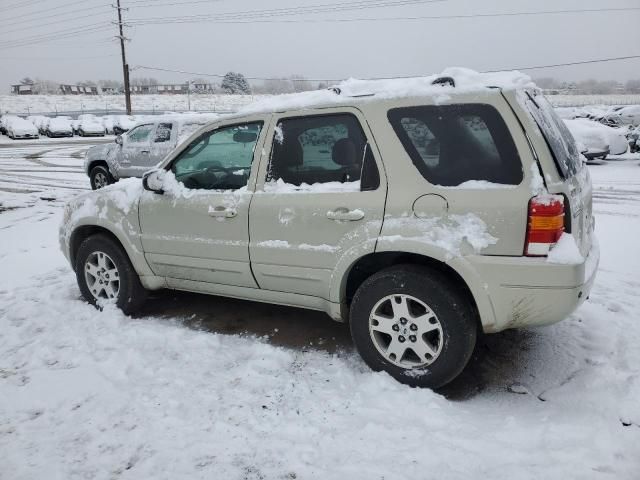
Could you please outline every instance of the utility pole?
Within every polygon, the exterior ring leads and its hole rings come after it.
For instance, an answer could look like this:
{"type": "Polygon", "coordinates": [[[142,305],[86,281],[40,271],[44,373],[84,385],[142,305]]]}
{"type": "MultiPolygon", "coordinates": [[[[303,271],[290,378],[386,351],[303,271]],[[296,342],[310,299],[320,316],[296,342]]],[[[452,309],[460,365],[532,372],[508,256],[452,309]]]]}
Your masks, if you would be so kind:
{"type": "Polygon", "coordinates": [[[122,10],[120,4],[120,0],[117,0],[118,23],[119,31],[119,35],[121,50],[124,84],[125,93],[126,111],[127,115],[131,115],[131,99],[129,77],[129,66],[126,61],[125,46],[124,42],[126,40],[123,33],[122,10]]]}

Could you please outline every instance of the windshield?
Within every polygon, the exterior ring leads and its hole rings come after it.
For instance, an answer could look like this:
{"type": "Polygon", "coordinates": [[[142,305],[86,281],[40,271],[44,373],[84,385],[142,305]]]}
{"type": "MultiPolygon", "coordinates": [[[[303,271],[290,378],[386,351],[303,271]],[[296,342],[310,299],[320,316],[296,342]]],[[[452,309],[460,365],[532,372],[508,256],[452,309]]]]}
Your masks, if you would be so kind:
{"type": "Polygon", "coordinates": [[[527,91],[525,102],[527,108],[533,117],[541,131],[553,155],[557,166],[564,178],[569,178],[579,171],[582,165],[579,152],[573,137],[566,125],[555,112],[553,108],[546,98],[542,94],[527,91]]]}

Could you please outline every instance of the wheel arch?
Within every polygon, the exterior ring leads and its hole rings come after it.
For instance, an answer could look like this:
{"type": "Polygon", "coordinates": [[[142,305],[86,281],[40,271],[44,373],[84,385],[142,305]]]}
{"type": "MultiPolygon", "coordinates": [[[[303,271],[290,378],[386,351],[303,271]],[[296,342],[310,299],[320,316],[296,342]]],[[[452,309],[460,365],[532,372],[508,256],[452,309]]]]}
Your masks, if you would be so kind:
{"type": "Polygon", "coordinates": [[[462,258],[456,258],[447,261],[417,252],[397,250],[398,251],[376,251],[363,256],[354,261],[344,273],[341,280],[339,296],[341,304],[345,306],[344,312],[348,312],[348,307],[357,289],[367,278],[383,269],[402,264],[420,265],[437,272],[446,277],[454,284],[459,287],[461,292],[468,300],[477,313],[479,324],[485,328],[495,323],[496,317],[487,291],[474,269],[462,258]]]}
{"type": "Polygon", "coordinates": [[[124,246],[123,242],[118,237],[118,236],[108,229],[104,227],[96,225],[81,225],[75,229],[71,235],[69,242],[69,253],[72,266],[75,270],[76,259],[79,248],[83,241],[92,236],[98,234],[102,234],[109,238],[122,248],[131,261],[131,257],[124,246]]]}
{"type": "Polygon", "coordinates": [[[90,175],[93,168],[97,166],[102,166],[106,167],[109,173],[113,176],[114,176],[112,171],[107,161],[99,158],[100,159],[93,159],[88,162],[87,167],[87,175],[90,175]]]}

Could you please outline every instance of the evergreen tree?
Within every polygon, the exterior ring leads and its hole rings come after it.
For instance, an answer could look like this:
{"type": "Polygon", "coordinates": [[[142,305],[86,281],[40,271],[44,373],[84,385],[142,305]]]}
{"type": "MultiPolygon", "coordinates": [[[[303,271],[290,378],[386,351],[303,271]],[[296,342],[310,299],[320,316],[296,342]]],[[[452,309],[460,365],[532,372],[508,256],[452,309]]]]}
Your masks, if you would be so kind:
{"type": "Polygon", "coordinates": [[[232,72],[228,72],[224,77],[222,81],[221,87],[226,93],[231,94],[251,94],[251,89],[249,84],[244,76],[240,73],[232,72]]]}

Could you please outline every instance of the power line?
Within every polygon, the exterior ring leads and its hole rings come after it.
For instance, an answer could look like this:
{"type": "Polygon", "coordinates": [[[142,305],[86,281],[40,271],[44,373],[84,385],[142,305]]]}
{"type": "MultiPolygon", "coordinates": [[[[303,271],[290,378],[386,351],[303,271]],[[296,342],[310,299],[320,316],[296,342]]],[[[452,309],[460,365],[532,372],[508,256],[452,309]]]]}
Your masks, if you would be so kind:
{"type": "MultiPolygon", "coordinates": [[[[513,68],[508,70],[529,70],[549,68],[578,65],[609,62],[633,59],[639,59],[640,55],[630,55],[632,56],[613,57],[609,58],[581,61],[547,65],[529,66],[513,68]]],[[[504,70],[488,70],[490,71],[485,71],[485,73],[493,73],[504,70]]]]}
{"type": "Polygon", "coordinates": [[[0,34],[5,34],[20,31],[30,30],[36,28],[40,28],[46,26],[62,23],[66,23],[77,20],[99,16],[103,16],[108,12],[102,12],[100,13],[90,14],[76,17],[72,19],[65,18],[57,20],[50,22],[23,27],[19,27],[15,29],[11,30],[3,30],[0,34]]]}
{"type": "Polygon", "coordinates": [[[10,41],[0,42],[0,48],[11,48],[39,43],[55,39],[79,36],[83,34],[89,34],[111,28],[111,25],[106,25],[102,22],[100,23],[89,24],[82,27],[74,27],[71,29],[62,30],[48,34],[35,35],[14,41],[10,41]]]}
{"type": "MultiPolygon", "coordinates": [[[[504,12],[481,14],[437,15],[391,17],[316,19],[309,18],[295,19],[250,19],[256,16],[273,16],[268,14],[246,15],[244,18],[240,16],[234,18],[230,15],[226,17],[210,15],[202,15],[190,17],[177,17],[138,19],[130,19],[131,24],[142,25],[181,23],[213,23],[222,24],[227,23],[232,24],[285,23],[335,23],[358,22],[399,21],[465,19],[548,15],[578,13],[592,13],[638,11],[640,7],[621,7],[620,8],[576,9],[525,12],[504,12]]],[[[306,13],[323,13],[319,12],[303,12],[306,13]]],[[[290,13],[286,15],[298,14],[290,13]]]]}
{"type": "Polygon", "coordinates": [[[53,60],[57,61],[64,60],[78,60],[97,59],[114,57],[118,57],[118,54],[107,54],[109,55],[91,56],[84,56],[80,57],[76,56],[52,57],[26,57],[22,56],[18,57],[0,57],[0,60],[23,60],[28,61],[32,60],[37,61],[42,61],[53,60]]]}
{"type": "Polygon", "coordinates": [[[289,15],[308,14],[387,7],[413,5],[423,3],[440,3],[448,0],[361,0],[359,1],[334,3],[272,9],[256,10],[210,14],[189,15],[180,17],[161,17],[135,18],[129,20],[130,24],[165,23],[180,23],[201,22],[210,20],[239,19],[258,17],[265,17],[289,15]]]}
{"type": "Polygon", "coordinates": [[[8,10],[12,8],[20,8],[29,7],[34,4],[41,3],[46,0],[33,0],[31,1],[22,1],[18,2],[5,6],[5,7],[2,11],[8,10]]]}
{"type": "MultiPolygon", "coordinates": [[[[76,5],[82,3],[86,4],[88,2],[85,0],[78,0],[64,4],[56,6],[57,7],[41,10],[37,13],[41,14],[43,13],[47,13],[51,11],[57,11],[63,8],[70,6],[76,5]]],[[[26,17],[32,17],[35,13],[27,13],[16,16],[8,18],[2,18],[3,21],[11,22],[15,19],[26,17]]]]}
{"type": "MultiPolygon", "coordinates": [[[[91,7],[74,9],[70,11],[49,15],[45,15],[41,17],[31,17],[25,20],[13,21],[10,22],[11,26],[27,23],[28,24],[34,21],[44,20],[48,20],[52,18],[69,16],[70,15],[74,15],[78,13],[88,11],[92,11],[106,8],[109,9],[111,5],[102,5],[98,6],[93,6],[91,7]]],[[[73,20],[71,17],[69,20],[73,20]]],[[[6,19],[0,19],[1,21],[6,19]]]]}
{"type": "MultiPolygon", "coordinates": [[[[561,63],[546,65],[528,66],[513,68],[505,68],[497,70],[483,70],[483,73],[493,73],[502,71],[521,70],[529,70],[569,66],[617,61],[633,59],[640,59],[640,55],[630,55],[632,56],[613,57],[561,63]]],[[[225,74],[219,74],[196,72],[139,65],[133,68],[136,69],[158,71],[206,77],[224,78],[225,74]]],[[[402,75],[400,76],[374,77],[360,79],[363,80],[386,80],[424,77],[428,75],[402,75]]],[[[282,77],[267,77],[245,76],[247,80],[282,80],[282,77]]],[[[326,81],[331,82],[338,82],[345,79],[314,78],[304,78],[304,80],[322,82],[326,81]]]]}

